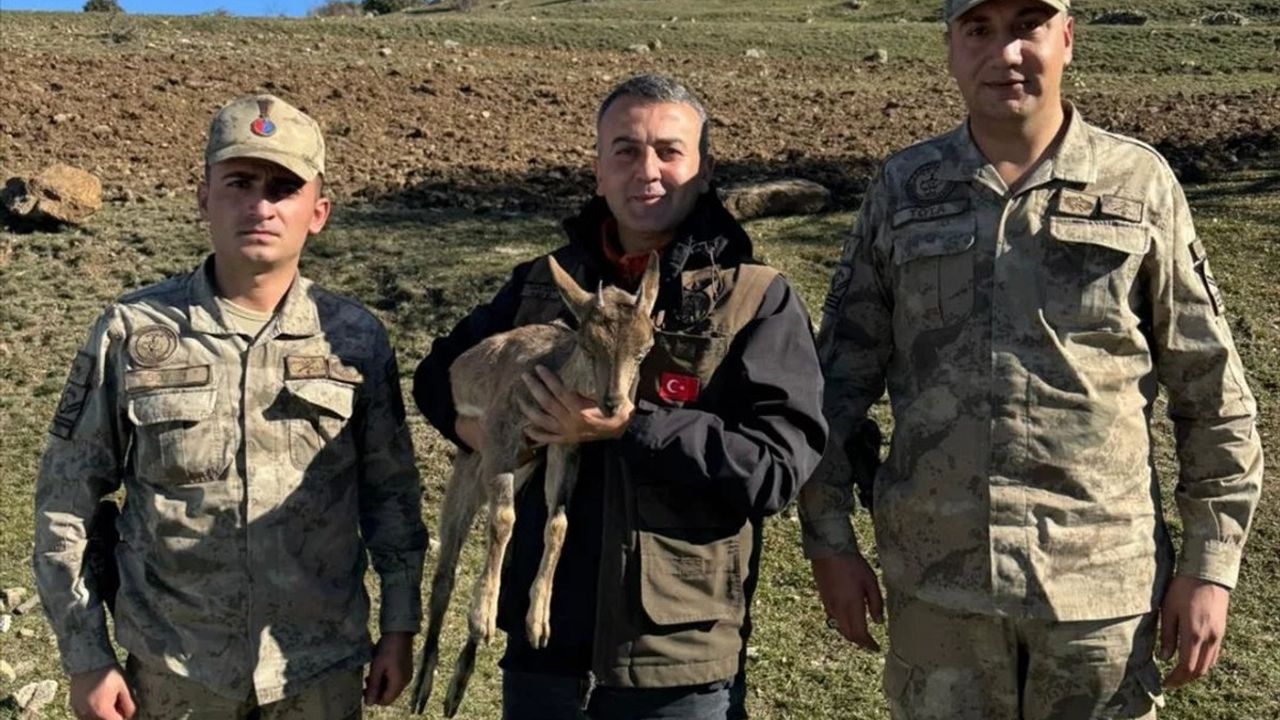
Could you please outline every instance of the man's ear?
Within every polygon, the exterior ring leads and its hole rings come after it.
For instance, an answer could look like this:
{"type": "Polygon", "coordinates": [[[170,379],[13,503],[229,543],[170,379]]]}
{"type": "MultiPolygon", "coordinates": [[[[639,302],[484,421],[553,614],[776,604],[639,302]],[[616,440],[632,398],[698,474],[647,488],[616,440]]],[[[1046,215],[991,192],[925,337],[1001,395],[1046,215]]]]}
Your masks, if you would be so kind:
{"type": "Polygon", "coordinates": [[[1074,17],[1069,15],[1065,19],[1063,32],[1064,32],[1065,55],[1064,60],[1064,65],[1069,66],[1073,60],[1074,38],[1074,17]]]}
{"type": "Polygon", "coordinates": [[[326,224],[331,212],[331,200],[326,196],[322,196],[316,199],[312,217],[308,227],[309,234],[314,235],[319,233],[326,224]]]}
{"type": "Polygon", "coordinates": [[[698,187],[699,193],[704,193],[710,190],[716,164],[715,156],[709,153],[702,159],[698,174],[698,179],[699,183],[698,187]]]}
{"type": "Polygon", "coordinates": [[[197,203],[200,216],[202,220],[208,221],[209,217],[208,212],[208,194],[209,190],[207,181],[200,181],[197,187],[197,203]]]}

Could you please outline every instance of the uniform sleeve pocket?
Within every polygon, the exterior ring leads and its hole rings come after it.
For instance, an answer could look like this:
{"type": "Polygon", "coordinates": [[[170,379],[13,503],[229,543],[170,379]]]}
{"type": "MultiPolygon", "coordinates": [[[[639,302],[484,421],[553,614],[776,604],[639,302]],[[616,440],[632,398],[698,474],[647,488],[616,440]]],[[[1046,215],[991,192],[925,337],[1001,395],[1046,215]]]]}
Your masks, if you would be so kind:
{"type": "Polygon", "coordinates": [[[739,533],[706,542],[692,542],[642,530],[639,534],[641,603],[648,618],[657,625],[699,624],[722,621],[741,622],[745,611],[743,583],[747,559],[739,533]]]}

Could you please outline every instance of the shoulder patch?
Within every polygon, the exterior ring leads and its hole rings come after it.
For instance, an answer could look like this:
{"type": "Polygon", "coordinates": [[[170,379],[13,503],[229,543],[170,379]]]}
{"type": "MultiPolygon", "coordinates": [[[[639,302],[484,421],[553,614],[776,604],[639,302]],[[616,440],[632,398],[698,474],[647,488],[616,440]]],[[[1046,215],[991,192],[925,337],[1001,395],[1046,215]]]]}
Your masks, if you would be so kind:
{"type": "Polygon", "coordinates": [[[70,438],[83,411],[88,394],[95,358],[87,352],[79,351],[74,359],[50,428],[50,433],[65,440],[70,438]]]}
{"type": "Polygon", "coordinates": [[[905,190],[908,197],[917,204],[928,204],[938,202],[948,197],[955,183],[938,177],[941,161],[935,160],[922,165],[912,172],[907,182],[905,190]]]}
{"type": "Polygon", "coordinates": [[[159,365],[172,356],[178,345],[178,337],[175,331],[165,326],[152,324],[130,334],[127,344],[127,353],[134,364],[143,367],[153,367],[159,365]]]}
{"type": "Polygon", "coordinates": [[[853,271],[849,264],[842,262],[837,266],[832,278],[829,291],[823,304],[822,311],[824,316],[833,316],[837,313],[851,282],[853,271]]]}

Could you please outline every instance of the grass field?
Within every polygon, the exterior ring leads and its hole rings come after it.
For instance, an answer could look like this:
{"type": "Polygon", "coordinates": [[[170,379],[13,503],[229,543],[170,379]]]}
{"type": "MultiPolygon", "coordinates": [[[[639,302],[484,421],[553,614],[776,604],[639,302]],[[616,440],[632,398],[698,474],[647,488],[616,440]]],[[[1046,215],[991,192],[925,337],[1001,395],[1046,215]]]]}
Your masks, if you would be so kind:
{"type": "MultiPolygon", "coordinates": [[[[700,78],[714,114],[727,116],[715,137],[728,172],[767,175],[774,166],[847,175],[836,213],[749,223],[760,254],[789,275],[815,314],[869,169],[885,148],[936,132],[960,117],[942,74],[933,1],[873,0],[856,13],[835,2],[640,1],[520,2],[463,16],[449,11],[341,21],[135,18],[131,37],[119,43],[103,38],[107,19],[0,13],[5,58],[0,87],[9,109],[0,108],[0,175],[7,176],[70,153],[89,159],[109,187],[128,188],[147,200],[110,202],[81,229],[25,234],[0,231],[0,504],[0,588],[30,587],[32,484],[48,424],[72,355],[95,315],[119,293],[192,268],[208,248],[190,193],[208,110],[269,74],[244,69],[254,52],[269,46],[275,81],[312,101],[332,134],[340,108],[359,108],[333,143],[338,208],[328,230],[308,246],[303,271],[330,288],[364,301],[386,322],[407,376],[436,336],[497,289],[513,264],[558,244],[557,208],[422,202],[414,187],[472,187],[465,174],[414,177],[414,164],[450,165],[448,146],[431,152],[382,131],[412,112],[402,88],[368,80],[370,91],[326,99],[347,78],[392,77],[394,82],[435,78],[441,88],[465,77],[497,104],[477,107],[453,91],[426,98],[440,128],[457,129],[469,173],[496,178],[494,196],[567,169],[571,198],[583,192],[591,106],[611,81],[634,69],[653,67],[700,78]],[[43,117],[52,96],[22,89],[49,76],[75,93],[74,75],[102,63],[84,87],[102,86],[116,62],[135,63],[148,84],[126,99],[80,95],[71,107],[129,105],[139,125],[152,121],[144,101],[165,108],[163,122],[137,137],[102,143],[27,130],[14,136],[20,114],[43,117]],[[574,80],[559,79],[560,115],[512,100],[529,77],[547,85],[560,68],[525,68],[539,52],[560,62],[582,59],[574,80]],[[780,117],[810,95],[843,93],[873,109],[867,115],[780,117]],[[475,72],[456,71],[438,48],[447,38],[463,43],[475,72]],[[888,72],[869,73],[857,62],[874,47],[889,47],[893,61],[888,72]],[[743,51],[754,46],[767,51],[769,75],[740,68],[743,51]],[[923,109],[894,120],[880,114],[884,100],[898,96],[923,109]],[[627,45],[662,38],[663,56],[644,60],[623,51],[627,45]],[[489,129],[466,114],[501,106],[506,128],[489,129]],[[376,182],[402,161],[405,187],[389,188],[376,182]],[[235,70],[239,83],[216,80],[218,64],[235,70]],[[404,146],[393,162],[369,159],[404,146]],[[383,45],[393,53],[381,66],[375,51],[383,45]],[[786,131],[786,143],[771,144],[770,136],[786,131]]],[[[1143,2],[1156,24],[1140,28],[1083,27],[1071,91],[1103,122],[1187,153],[1249,137],[1257,150],[1186,190],[1226,299],[1235,337],[1259,401],[1263,442],[1270,455],[1280,447],[1280,156],[1276,154],[1280,2],[1223,1],[1206,5],[1242,11],[1257,21],[1244,29],[1191,26],[1207,6],[1187,0],[1143,2]]],[[[854,649],[825,628],[792,510],[769,522],[750,661],[749,710],[758,718],[886,719],[878,688],[883,659],[854,649]]],[[[1280,499],[1264,492],[1245,560],[1223,657],[1210,679],[1171,695],[1163,717],[1178,720],[1258,720],[1280,716],[1280,499]]],[[[60,697],[44,716],[69,719],[52,636],[41,615],[18,616],[0,640],[0,657],[20,670],[17,682],[0,685],[0,694],[37,679],[60,678],[60,697]]],[[[448,461],[446,443],[417,416],[410,418],[427,491],[423,511],[433,525],[448,461]]],[[[466,717],[498,718],[496,647],[484,650],[463,711],[466,717]]],[[[1175,475],[1167,421],[1157,426],[1157,459],[1168,498],[1175,475]]],[[[445,645],[446,659],[460,644],[465,620],[455,611],[445,645]]],[[[408,717],[404,701],[371,717],[408,717]]],[[[1076,3],[1082,14],[1112,7],[1088,0],[1076,3]]],[[[478,564],[477,542],[463,559],[468,570],[478,564]]],[[[871,545],[865,517],[859,516],[862,537],[871,545]]]]}

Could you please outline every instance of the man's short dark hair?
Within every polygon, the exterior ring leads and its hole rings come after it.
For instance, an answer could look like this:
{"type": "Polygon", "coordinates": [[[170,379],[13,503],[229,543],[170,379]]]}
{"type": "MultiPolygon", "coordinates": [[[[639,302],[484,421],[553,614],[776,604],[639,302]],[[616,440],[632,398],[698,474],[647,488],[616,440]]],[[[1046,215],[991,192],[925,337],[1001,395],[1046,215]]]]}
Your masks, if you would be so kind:
{"type": "Polygon", "coordinates": [[[698,97],[685,85],[670,77],[657,74],[642,74],[631,77],[613,88],[600,105],[597,115],[597,128],[608,110],[616,101],[624,97],[637,98],[656,103],[677,103],[687,105],[695,110],[700,120],[699,153],[704,159],[709,153],[709,125],[706,111],[698,97]]]}

